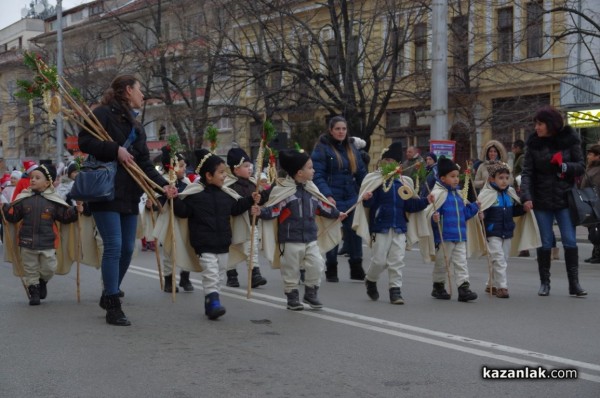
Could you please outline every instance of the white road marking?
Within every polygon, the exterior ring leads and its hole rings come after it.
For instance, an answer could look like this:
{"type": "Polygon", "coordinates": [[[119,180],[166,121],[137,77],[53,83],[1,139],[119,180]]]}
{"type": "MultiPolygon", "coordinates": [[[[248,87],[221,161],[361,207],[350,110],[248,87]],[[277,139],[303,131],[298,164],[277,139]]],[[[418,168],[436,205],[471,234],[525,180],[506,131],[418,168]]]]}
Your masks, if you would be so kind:
{"type": "MultiPolygon", "coordinates": [[[[572,367],[600,372],[600,365],[551,355],[456,335],[387,320],[329,308],[325,308],[319,311],[302,311],[296,312],[300,315],[308,316],[407,339],[441,347],[491,359],[495,359],[523,366],[527,365],[532,366],[540,365],[540,361],[551,362],[564,367],[572,367]],[[503,353],[522,356],[527,358],[523,359],[514,356],[504,355],[503,353]],[[470,347],[464,345],[476,346],[470,347]],[[455,344],[460,343],[465,345],[455,344]]],[[[268,295],[253,291],[251,299],[246,299],[245,292],[225,287],[221,292],[221,295],[275,308],[282,308],[287,301],[283,298],[268,295]]],[[[158,274],[156,270],[130,265],[129,272],[156,279],[158,274]]],[[[600,383],[600,376],[579,371],[578,375],[579,379],[600,383]]],[[[196,279],[190,279],[196,287],[201,287],[201,282],[196,279]]]]}

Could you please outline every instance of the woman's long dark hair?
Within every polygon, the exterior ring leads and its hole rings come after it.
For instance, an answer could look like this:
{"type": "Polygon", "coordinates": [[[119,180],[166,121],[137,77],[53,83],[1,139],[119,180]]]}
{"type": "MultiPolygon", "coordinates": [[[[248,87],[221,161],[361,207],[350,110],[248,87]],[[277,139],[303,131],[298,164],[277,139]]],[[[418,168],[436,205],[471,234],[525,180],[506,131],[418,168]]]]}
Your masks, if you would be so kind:
{"type": "MultiPolygon", "coordinates": [[[[354,152],[352,146],[353,145],[350,141],[347,133],[345,140],[342,142],[345,147],[349,162],[351,174],[355,174],[357,172],[358,168],[357,160],[354,152]]],[[[339,122],[342,122],[348,125],[346,119],[341,116],[335,116],[330,119],[328,125],[328,134],[330,138],[332,138],[331,133],[332,128],[339,122]]],[[[341,155],[332,144],[332,148],[336,156],[340,170],[343,166],[343,163],[341,155]]]]}
{"type": "Polygon", "coordinates": [[[127,112],[126,113],[132,122],[134,121],[132,114],[133,111],[129,103],[126,93],[127,87],[132,87],[139,81],[134,75],[120,75],[113,80],[110,87],[104,93],[101,102],[102,105],[107,105],[114,101],[118,102],[127,112]]]}

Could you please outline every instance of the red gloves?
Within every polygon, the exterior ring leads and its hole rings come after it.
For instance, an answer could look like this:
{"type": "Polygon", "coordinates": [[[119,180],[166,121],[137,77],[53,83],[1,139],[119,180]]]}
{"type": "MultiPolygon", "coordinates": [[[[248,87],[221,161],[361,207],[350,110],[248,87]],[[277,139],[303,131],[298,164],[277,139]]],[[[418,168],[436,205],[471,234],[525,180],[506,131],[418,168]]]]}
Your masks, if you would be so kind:
{"type": "Polygon", "coordinates": [[[562,152],[558,151],[560,152],[556,152],[552,157],[550,161],[551,164],[554,164],[558,166],[561,166],[563,162],[563,159],[562,152]]]}

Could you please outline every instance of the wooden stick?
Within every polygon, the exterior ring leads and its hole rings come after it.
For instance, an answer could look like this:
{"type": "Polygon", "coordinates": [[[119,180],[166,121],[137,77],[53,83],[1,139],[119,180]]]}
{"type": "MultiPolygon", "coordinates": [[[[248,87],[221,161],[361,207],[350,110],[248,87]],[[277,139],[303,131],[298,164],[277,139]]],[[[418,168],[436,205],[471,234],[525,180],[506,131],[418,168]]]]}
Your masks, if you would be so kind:
{"type": "MultiPolygon", "coordinates": [[[[318,237],[319,238],[325,234],[335,225],[336,225],[340,222],[339,218],[327,226],[324,230],[319,232],[318,237]]],[[[361,197],[358,201],[345,212],[347,214],[351,213],[357,207],[360,202],[362,202],[362,198],[361,197]]]]}
{"type": "MultiPolygon", "coordinates": [[[[157,267],[159,276],[160,286],[161,291],[165,290],[164,289],[163,276],[161,264],[160,260],[159,247],[159,242],[157,238],[154,239],[155,245],[155,255],[157,263],[157,267]]],[[[150,207],[151,216],[153,228],[154,230],[155,225],[154,212],[153,207],[150,207]]]]}
{"type": "Polygon", "coordinates": [[[172,285],[172,301],[175,302],[176,294],[176,280],[175,276],[176,264],[176,243],[174,231],[174,213],[173,198],[170,198],[169,201],[170,207],[170,211],[169,215],[170,219],[169,221],[170,225],[172,244],[172,250],[171,254],[172,264],[172,279],[171,277],[172,285]]]}
{"type": "Polygon", "coordinates": [[[76,263],[76,292],[77,302],[80,303],[80,260],[82,248],[81,241],[81,235],[80,214],[76,209],[77,213],[77,220],[78,236],[77,240],[76,263]]]}
{"type": "MultiPolygon", "coordinates": [[[[252,280],[253,260],[253,256],[255,248],[254,245],[254,235],[256,232],[256,225],[257,215],[253,215],[251,222],[250,241],[250,245],[249,256],[247,260],[248,271],[247,298],[248,300],[251,296],[252,287],[251,284],[252,280]]],[[[263,160],[264,156],[265,138],[263,133],[263,137],[261,139],[257,156],[257,163],[255,175],[255,181],[256,185],[255,192],[258,193],[260,188],[260,174],[262,171],[263,160]]],[[[255,201],[255,206],[257,203],[255,201]]]]}
{"type": "MultiPolygon", "coordinates": [[[[440,239],[440,245],[441,243],[443,253],[445,266],[447,274],[448,285],[449,291],[449,296],[452,297],[452,288],[450,268],[444,241],[442,232],[441,223],[441,216],[438,212],[440,219],[436,222],[440,239]]],[[[432,203],[435,214],[437,210],[435,207],[435,199],[432,203]]],[[[427,184],[426,184],[429,194],[431,194],[431,190],[427,184]]]]}

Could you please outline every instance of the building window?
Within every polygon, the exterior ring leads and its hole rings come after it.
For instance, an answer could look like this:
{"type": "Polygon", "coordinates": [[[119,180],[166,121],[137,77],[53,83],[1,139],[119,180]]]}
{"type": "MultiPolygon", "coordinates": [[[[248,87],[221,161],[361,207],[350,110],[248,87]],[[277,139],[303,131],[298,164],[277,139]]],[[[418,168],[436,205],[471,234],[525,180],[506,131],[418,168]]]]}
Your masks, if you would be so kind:
{"type": "Polygon", "coordinates": [[[427,55],[427,25],[424,23],[415,24],[414,31],[415,59],[415,71],[423,71],[426,69],[427,55]]]}
{"type": "Polygon", "coordinates": [[[402,27],[395,27],[392,34],[392,46],[391,50],[392,54],[397,50],[396,63],[396,72],[399,77],[404,73],[405,61],[404,63],[405,37],[405,29],[402,27]]]}
{"type": "Polygon", "coordinates": [[[498,39],[497,46],[498,44],[498,62],[511,62],[513,58],[513,7],[498,9],[498,19],[497,23],[498,39]]]}
{"type": "Polygon", "coordinates": [[[335,39],[331,39],[326,42],[327,50],[327,65],[329,68],[329,73],[330,77],[334,77],[339,75],[340,71],[338,56],[338,50],[337,43],[335,39]]]}
{"type": "Polygon", "coordinates": [[[468,64],[468,53],[469,49],[468,32],[468,17],[465,15],[462,15],[452,18],[451,27],[451,55],[453,58],[453,66],[456,68],[465,68],[468,64]]]}
{"type": "Polygon", "coordinates": [[[527,43],[527,57],[532,58],[541,57],[543,52],[543,6],[541,1],[535,1],[527,4],[527,25],[526,29],[527,43]]]}
{"type": "Polygon", "coordinates": [[[226,130],[231,130],[232,128],[232,119],[228,117],[226,117],[224,110],[221,110],[221,116],[218,120],[216,124],[217,129],[219,129],[219,131],[226,130]]]}
{"type": "Polygon", "coordinates": [[[104,58],[112,56],[114,53],[113,46],[113,42],[112,38],[107,38],[100,43],[100,47],[99,56],[100,58],[104,58]]]}
{"type": "Polygon", "coordinates": [[[14,103],[16,100],[14,94],[15,94],[16,86],[16,81],[12,80],[7,82],[7,88],[9,100],[9,102],[14,103]]]}

